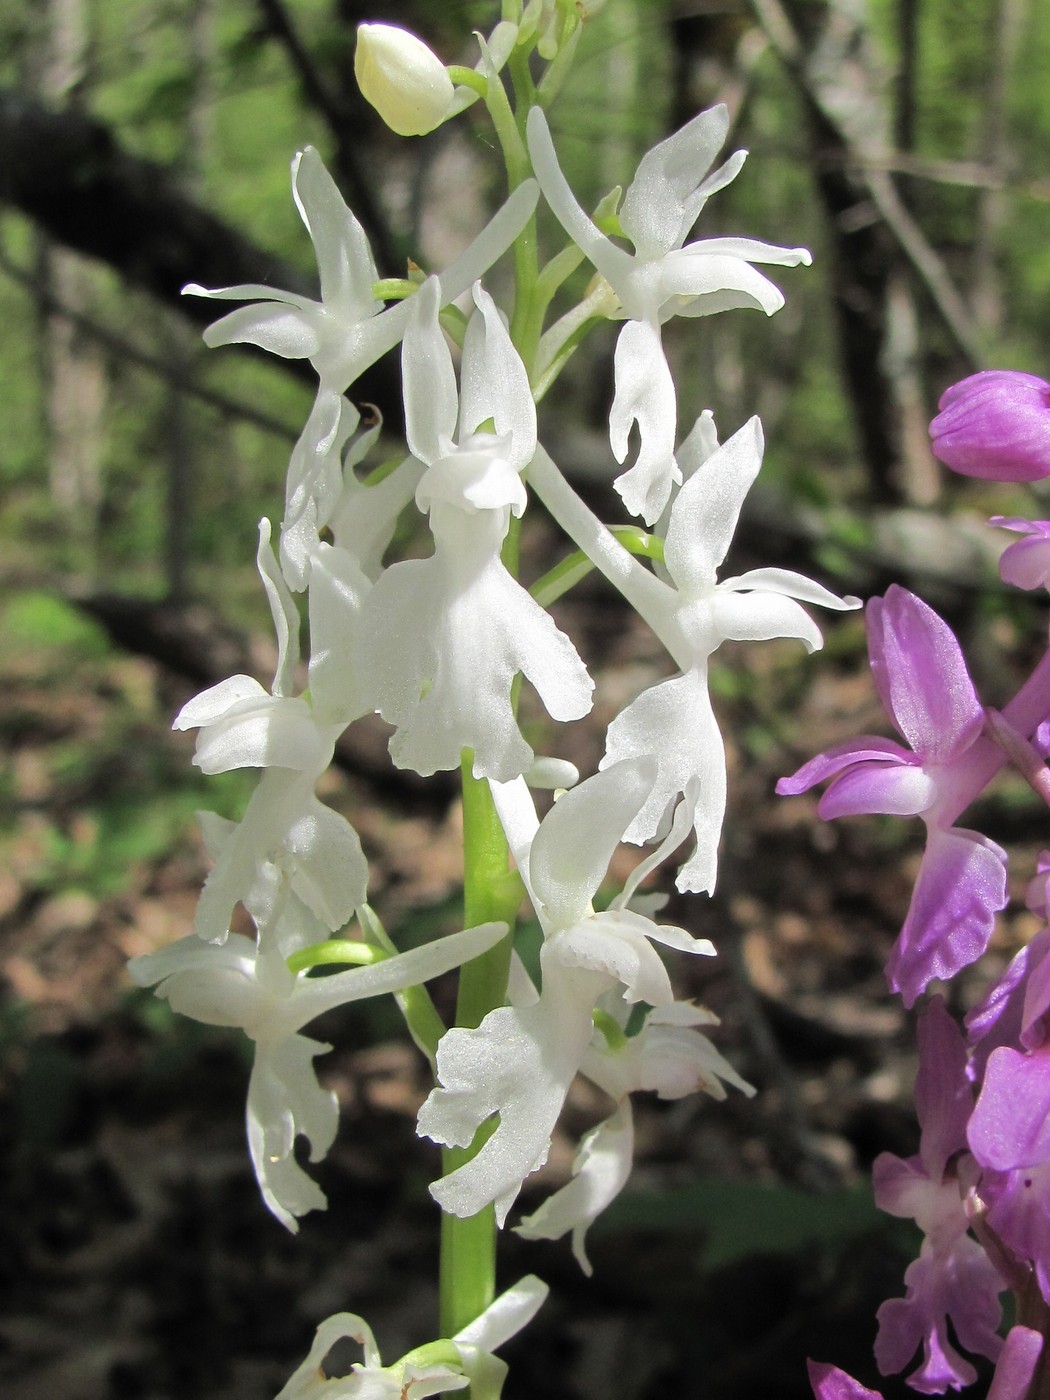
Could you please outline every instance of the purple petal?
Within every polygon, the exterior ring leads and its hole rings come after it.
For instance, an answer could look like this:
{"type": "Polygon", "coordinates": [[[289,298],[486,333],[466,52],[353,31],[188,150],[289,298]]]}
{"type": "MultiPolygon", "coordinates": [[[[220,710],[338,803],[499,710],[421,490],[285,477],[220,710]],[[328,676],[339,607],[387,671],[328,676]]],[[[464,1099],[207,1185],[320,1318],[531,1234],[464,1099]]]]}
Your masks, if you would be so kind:
{"type": "Polygon", "coordinates": [[[1003,481],[1035,481],[1050,476],[1050,384],[1030,374],[1003,370],[990,370],[977,373],[948,388],[940,400],[940,412],[930,425],[933,454],[952,469],[962,474],[1003,481]]]}
{"type": "Polygon", "coordinates": [[[909,1266],[905,1276],[907,1291],[905,1299],[892,1299],[882,1305],[877,1314],[879,1329],[875,1344],[875,1357],[881,1375],[903,1371],[921,1344],[924,1356],[921,1366],[906,1379],[909,1386],[925,1394],[941,1394],[950,1386],[958,1390],[976,1380],[976,1371],[952,1346],[948,1332],[949,1319],[962,1347],[995,1360],[1003,1344],[996,1331],[1001,1314],[998,1295],[1003,1285],[980,1245],[963,1235],[949,1254],[937,1254],[927,1250],[909,1266]]]}
{"type": "Polygon", "coordinates": [[[1005,1246],[1022,1260],[1030,1260],[1034,1266],[1037,1282],[1044,1299],[1050,1299],[1050,1163],[1003,1172],[985,1170],[981,1184],[981,1196],[988,1209],[988,1223],[1005,1246]]]}
{"type": "Polygon", "coordinates": [[[859,763],[833,781],[818,805],[818,813],[825,821],[844,816],[872,813],[908,816],[921,814],[932,807],[937,795],[936,782],[914,762],[910,764],[859,763]]]}
{"type": "Polygon", "coordinates": [[[864,735],[832,746],[804,764],[793,774],[780,779],[776,785],[777,795],[797,795],[859,763],[881,761],[896,764],[916,765],[914,756],[893,740],[864,735]]]}
{"type": "Polygon", "coordinates": [[[971,1150],[982,1166],[1000,1171],[1032,1166],[1050,1161],[1050,1047],[1028,1054],[1001,1046],[990,1055],[982,1088],[970,1122],[968,1137],[971,1150]]]}
{"type": "Polygon", "coordinates": [[[1043,1345],[1043,1337],[1038,1331],[1018,1325],[1010,1329],[1005,1341],[986,1400],[1025,1400],[1043,1345]]]}
{"type": "Polygon", "coordinates": [[[909,1009],[933,978],[949,979],[984,953],[993,931],[995,914],[1007,904],[1006,877],[1006,854],[1000,847],[977,833],[957,828],[932,828],[904,926],[886,966],[889,987],[900,994],[909,1009]]]}
{"type": "Polygon", "coordinates": [[[879,694],[898,729],[924,764],[945,762],[967,748],[980,735],[984,721],[983,708],[972,683],[959,643],[946,623],[917,596],[894,584],[882,600],[870,599],[866,610],[872,671],[879,694]]]}
{"type": "Polygon", "coordinates": [[[999,572],[1003,582],[1022,589],[1029,590],[1050,585],[1050,540],[1044,536],[1032,534],[1009,545],[999,558],[999,572]]]}
{"type": "Polygon", "coordinates": [[[1044,929],[1032,943],[1023,947],[1011,961],[1004,973],[964,1018],[973,1052],[969,1070],[970,1079],[977,1084],[983,1080],[988,1058],[993,1051],[1003,1045],[1016,1046],[1020,1038],[1023,1023],[1028,981],[1032,956],[1044,957],[1050,931],[1044,929]]]}
{"type": "Polygon", "coordinates": [[[1045,1018],[1050,1009],[1050,930],[1045,928],[1039,932],[1028,946],[1028,976],[1024,998],[1019,1039],[1026,1049],[1035,1050],[1043,1044],[1046,1038],[1045,1018]]]}
{"type": "Polygon", "coordinates": [[[883,1400],[881,1393],[868,1389],[838,1368],[828,1364],[807,1360],[807,1366],[809,1378],[816,1400],[883,1400]]]}
{"type": "Polygon", "coordinates": [[[972,1094],[966,1073],[967,1055],[962,1033],[940,997],[934,997],[920,1017],[917,1030],[919,1067],[915,1091],[916,1111],[922,1132],[920,1154],[931,1180],[942,1180],[948,1159],[967,1145],[967,1128],[973,1105],[972,1094]]]}

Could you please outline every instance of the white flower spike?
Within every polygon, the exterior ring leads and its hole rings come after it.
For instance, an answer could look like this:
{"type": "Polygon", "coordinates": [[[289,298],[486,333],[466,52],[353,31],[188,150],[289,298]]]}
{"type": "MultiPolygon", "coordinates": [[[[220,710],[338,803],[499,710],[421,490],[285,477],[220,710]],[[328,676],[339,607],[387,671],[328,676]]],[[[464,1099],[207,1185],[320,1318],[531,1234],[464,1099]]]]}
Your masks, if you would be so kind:
{"type": "Polygon", "coordinates": [[[771,314],[784,304],[781,292],[751,265],[756,262],[794,266],[812,261],[806,248],[783,248],[748,239],[720,238],[684,243],[708,198],[736,178],[747,153],[739,151],[713,173],[708,173],[728,131],[728,110],[721,104],[699,115],[644,156],[619,211],[622,230],[636,247],[633,255],[612,242],[581,209],[561,171],[544,113],[537,107],[530,112],[527,127],[530,156],[545,198],[562,225],[618,295],[626,322],[618,339],[614,359],[615,395],[610,418],[610,440],[617,462],[626,460],[632,426],[637,423],[641,444],[636,461],[615,483],[628,510],[653,524],[663,512],[673,485],[682,479],[673,451],[677,414],[675,385],[662,348],[660,326],[674,315],[699,316],[734,308],[755,307],[771,314]]]}

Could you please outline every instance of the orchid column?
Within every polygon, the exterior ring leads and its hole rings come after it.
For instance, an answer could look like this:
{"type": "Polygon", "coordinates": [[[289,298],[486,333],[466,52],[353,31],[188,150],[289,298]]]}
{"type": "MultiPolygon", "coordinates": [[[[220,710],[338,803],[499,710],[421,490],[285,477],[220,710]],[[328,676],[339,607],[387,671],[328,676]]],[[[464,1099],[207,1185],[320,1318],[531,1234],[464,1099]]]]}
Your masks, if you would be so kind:
{"type": "Polygon", "coordinates": [[[823,640],[806,607],[857,607],[797,573],[772,568],[719,578],[743,502],[762,464],[762,426],[751,418],[720,446],[709,409],[678,439],[678,393],[660,334],[665,321],[747,307],[773,314],[784,296],[753,264],[807,264],[808,252],[737,238],[688,240],[706,202],[742,170],[743,151],[712,170],[729,125],[724,106],[700,114],[644,156],[623,197],[608,195],[593,220],[579,205],[561,169],[545,112],[567,81],[582,25],[601,9],[596,0],[506,0],[474,68],[444,65],[419,38],[387,24],[361,25],[356,67],[362,90],[395,132],[420,135],[474,105],[491,121],[506,170],[507,201],[451,268],[380,279],[364,233],[312,149],[292,162],[292,193],[318,256],[320,301],[260,286],[186,291],[243,303],[208,329],[210,345],[244,342],[310,361],[319,376],[316,401],[291,458],[278,551],[263,521],[257,563],[271,606],[281,661],[269,692],[249,676],[231,677],[188,703],[175,723],[200,730],[196,761],[208,772],[257,766],[261,781],[239,825],[204,819],[214,863],[193,937],[134,963],[132,974],[190,1016],[244,1029],[257,1046],[248,1107],[249,1143],[265,1202],[288,1228],[325,1201],[293,1154],[299,1135],[319,1158],[333,1142],[338,1117],[312,1066],[327,1047],[301,1033],[317,1013],[391,992],[435,1078],[417,1129],[444,1146],[443,1169],[431,1192],[443,1210],[439,1335],[385,1368],[368,1325],[353,1312],[329,1318],[281,1398],[419,1396],[470,1386],[476,1400],[498,1394],[503,1371],[491,1351],[532,1317],[545,1289],[529,1278],[495,1299],[495,1243],[525,1180],[543,1164],[562,1106],[578,1073],[609,1094],[614,1110],[582,1140],[571,1180],[514,1227],[534,1239],[567,1236],[587,1271],[586,1230],[627,1182],[633,1153],[633,1094],[754,1093],[706,1035],[718,1022],[707,1009],[679,999],[656,947],[707,958],[713,945],[654,918],[660,902],[637,885],[674,857],[680,892],[712,891],[726,798],[725,751],[707,685],[711,659],[723,642],[794,638],[813,651],[823,640]],[[350,824],[319,801],[315,788],[344,729],[373,711],[392,725],[391,761],[425,776],[459,768],[463,783],[464,931],[404,953],[368,901],[368,867],[350,824]],[[654,631],[680,672],[636,697],[610,725],[598,771],[583,778],[559,753],[537,755],[518,721],[518,692],[528,682],[553,722],[581,721],[591,710],[593,684],[575,647],[545,609],[596,566],[654,631]],[[618,323],[609,424],[610,471],[628,512],[652,528],[598,521],[547,451],[537,410],[583,338],[618,323]],[[370,472],[382,426],[352,403],[353,382],[378,356],[400,343],[408,449],[391,468],[370,472]],[[538,500],[565,534],[563,557],[529,590],[516,577],[518,528],[538,500]],[[543,933],[538,986],[514,952],[514,924],[527,900],[543,933]],[[390,548],[402,510],[425,514],[430,541],[424,557],[401,558],[390,548]],[[611,905],[598,894],[620,842],[650,847],[611,905]],[[447,1029],[422,983],[461,965],[455,1025],[447,1029]],[[338,1336],[358,1337],[366,1359],[344,1378],[317,1371],[338,1336]],[[570,240],[542,251],[534,214],[541,192],[570,240]],[[483,281],[504,253],[513,259],[513,297],[503,308],[483,281]],[[595,273],[581,301],[566,294],[567,278],[588,259],[595,273]],[[228,931],[238,902],[256,922],[255,940],[228,931]],[[306,675],[299,663],[300,596],[310,621],[306,675]]]}

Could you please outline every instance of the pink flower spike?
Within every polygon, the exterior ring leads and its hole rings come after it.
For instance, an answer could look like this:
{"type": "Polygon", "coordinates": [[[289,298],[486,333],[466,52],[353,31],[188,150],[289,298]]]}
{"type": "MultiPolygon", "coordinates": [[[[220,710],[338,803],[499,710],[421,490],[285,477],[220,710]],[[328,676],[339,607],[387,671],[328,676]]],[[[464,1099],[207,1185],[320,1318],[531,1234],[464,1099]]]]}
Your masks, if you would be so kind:
{"type": "Polygon", "coordinates": [[[807,1366],[809,1378],[816,1400],[883,1400],[881,1393],[868,1389],[838,1368],[828,1364],[807,1360],[807,1366]]]}
{"type": "Polygon", "coordinates": [[[964,475],[1002,481],[1036,481],[1050,476],[1050,384],[1034,375],[1009,370],[989,370],[974,374],[947,389],[939,402],[940,411],[930,425],[933,454],[952,470],[964,475]]]}
{"type": "Polygon", "coordinates": [[[999,559],[999,574],[1005,583],[1027,590],[1050,586],[1050,521],[1030,521],[1025,519],[994,516],[989,519],[989,524],[1019,533],[1025,537],[1008,545],[999,559]]]}

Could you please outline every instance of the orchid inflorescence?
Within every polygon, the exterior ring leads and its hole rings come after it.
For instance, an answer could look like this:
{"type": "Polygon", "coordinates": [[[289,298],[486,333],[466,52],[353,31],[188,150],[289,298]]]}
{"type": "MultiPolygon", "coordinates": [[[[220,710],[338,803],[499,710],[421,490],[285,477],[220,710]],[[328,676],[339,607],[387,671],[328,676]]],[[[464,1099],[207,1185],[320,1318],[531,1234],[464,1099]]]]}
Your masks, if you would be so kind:
{"type": "MultiPolygon", "coordinates": [[[[874,1162],[875,1203],[885,1212],[915,1221],[924,1236],[920,1253],[905,1273],[905,1294],[879,1308],[875,1356],[881,1375],[902,1372],[922,1355],[907,1384],[925,1395],[967,1388],[978,1379],[966,1351],[996,1362],[989,1400],[1041,1400],[1050,1384],[1045,1348],[1050,1312],[1050,906],[1047,851],[1028,890],[1027,905],[1045,924],[957,1025],[939,991],[927,997],[918,1017],[918,1072],[915,1095],[921,1135],[918,1154],[904,1160],[886,1151],[874,1162]],[[1013,1327],[1001,1337],[1002,1294],[1013,1293],[1013,1327]]],[[[997,914],[1007,906],[1007,852],[986,836],[955,824],[1008,762],[1020,772],[1044,800],[1050,800],[1050,650],[1001,712],[982,706],[958,641],[947,623],[914,594],[896,585],[866,605],[872,677],[887,715],[905,742],[869,736],[835,745],[777,784],[779,793],[796,794],[827,781],[818,812],[827,819],[868,812],[923,818],[927,841],[904,925],[886,966],[888,983],[908,1007],[979,960],[989,945],[997,914]]],[[[1050,384],[1020,372],[987,370],[947,389],[931,428],[934,453],[955,471],[998,481],[1032,481],[1050,476],[1050,384]]],[[[1000,555],[1000,577],[1011,586],[1037,590],[1050,584],[1050,524],[997,516],[989,522],[1023,535],[1000,555]]],[[[831,1365],[811,1365],[811,1381],[818,1400],[880,1400],[876,1394],[831,1365]]]]}
{"type": "MultiPolygon", "coordinates": [[[[581,1142],[570,1180],[514,1227],[531,1239],[567,1236],[587,1272],[586,1230],[625,1185],[633,1161],[632,1094],[754,1093],[706,1035],[718,1018],[676,995],[658,947],[706,958],[712,943],[653,917],[660,902],[637,888],[657,867],[675,858],[679,892],[712,892],[726,799],[726,754],[707,686],[711,659],[723,642],[796,638],[811,652],[823,644],[807,605],[840,611],[860,606],[785,568],[719,576],[763,452],[762,425],[753,417],[720,443],[707,409],[680,434],[678,394],[661,335],[666,321],[748,307],[774,314],[784,296],[754,264],[808,265],[809,252],[728,236],[688,241],[707,201],[740,173],[744,151],[715,166],[730,125],[724,106],[701,113],[645,155],[628,187],[586,214],[563,173],[545,112],[565,78],[583,24],[601,5],[534,0],[505,6],[475,68],[447,67],[415,36],[388,24],[361,25],[356,70],[363,93],[398,134],[424,134],[476,103],[488,110],[505,160],[511,189],[501,209],[446,271],[381,282],[365,233],[311,147],[292,161],[292,194],[318,258],[320,300],[259,285],[185,291],[238,304],[204,333],[209,346],[247,343],[313,365],[317,396],[290,459],[281,531],[261,521],[256,560],[277,635],[273,684],[237,674],[188,701],[174,726],[198,731],[195,761],[206,773],[261,770],[241,822],[201,818],[212,865],[190,937],[132,961],[131,975],[191,1018],[244,1030],[255,1046],[246,1110],[249,1149],[264,1202],[289,1230],[326,1200],[294,1149],[302,1137],[316,1163],[338,1131],[336,1098],[318,1082],[314,1061],[330,1047],[304,1033],[318,1016],[363,998],[392,993],[435,1076],[417,1131],[445,1147],[443,1175],[430,1188],[449,1226],[506,1221],[525,1179],[543,1165],[572,1081],[581,1074],[607,1094],[613,1109],[581,1142]],[[422,775],[462,770],[466,929],[401,952],[368,902],[368,866],[355,830],[316,794],[343,730],[373,712],[392,725],[391,761],[422,775]],[[564,758],[536,754],[517,721],[522,677],[555,722],[587,716],[594,686],[581,656],[546,607],[589,568],[597,568],[652,629],[678,670],[633,699],[610,724],[598,772],[583,779],[564,758]],[[647,526],[607,526],[594,515],[544,445],[537,410],[585,333],[618,321],[608,439],[623,507],[647,526]],[[381,424],[350,397],[358,377],[400,343],[407,451],[394,469],[373,470],[381,424]],[[518,522],[538,502],[566,535],[566,560],[529,591],[514,574],[518,522]],[[433,548],[424,558],[390,557],[399,516],[413,508],[426,519],[433,548]],[[512,927],[524,899],[542,930],[538,982],[514,952],[512,927]],[[595,900],[620,842],[650,848],[612,902],[595,900]],[[458,1022],[446,1029],[423,983],[460,967],[458,1022]],[[542,197],[569,240],[539,265],[535,212],[542,197]],[[514,250],[514,298],[507,314],[483,283],[498,260],[514,250]],[[547,325],[549,308],[585,259],[595,272],[582,298],[547,325]],[[255,938],[229,931],[237,905],[254,921],[255,938]],[[534,793],[556,790],[542,818],[534,793]]],[[[946,1338],[950,1318],[963,1347],[995,1357],[1003,1261],[1034,1274],[1050,1303],[1050,1224],[1041,1212],[1050,1141],[1037,1119],[1050,1088],[1041,1068],[1042,1022],[1050,1007],[1049,932],[971,1018],[969,1050],[936,999],[920,1024],[920,1156],[876,1166],[880,1205],[919,1220],[927,1239],[904,1301],[886,1307],[877,1353],[883,1369],[901,1369],[924,1342],[918,1389],[969,1382],[971,1370],[946,1338]]],[[[907,1004],[981,956],[1006,897],[1005,852],[956,820],[1004,762],[1003,733],[1038,764],[1046,713],[1041,672],[990,726],[949,627],[913,595],[897,588],[868,604],[872,670],[888,713],[905,743],[870,736],[820,755],[780,787],[793,794],[829,778],[823,816],[872,811],[922,815],[929,837],[914,901],[888,973],[907,1004]]],[[[368,1324],[350,1312],[328,1319],[280,1397],[426,1396],[469,1386],[474,1397],[498,1396],[505,1368],[491,1353],[530,1320],[546,1290],[531,1276],[495,1298],[492,1241],[477,1231],[443,1258],[441,1337],[384,1368],[368,1324]],[[344,1377],[324,1373],[327,1351],[347,1335],[362,1344],[365,1360],[344,1377]]],[[[1012,520],[1015,581],[1047,579],[1046,528],[1012,520]]],[[[1020,1325],[1001,1351],[1017,1373],[1039,1352],[1020,1325]]],[[[822,1395],[866,1394],[831,1368],[818,1369],[822,1395]]]]}

